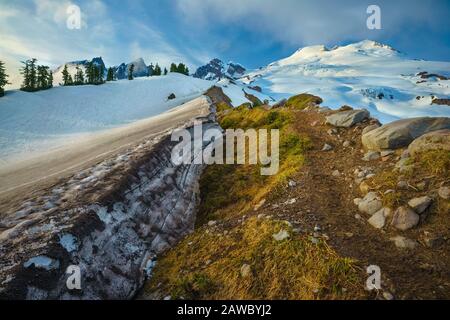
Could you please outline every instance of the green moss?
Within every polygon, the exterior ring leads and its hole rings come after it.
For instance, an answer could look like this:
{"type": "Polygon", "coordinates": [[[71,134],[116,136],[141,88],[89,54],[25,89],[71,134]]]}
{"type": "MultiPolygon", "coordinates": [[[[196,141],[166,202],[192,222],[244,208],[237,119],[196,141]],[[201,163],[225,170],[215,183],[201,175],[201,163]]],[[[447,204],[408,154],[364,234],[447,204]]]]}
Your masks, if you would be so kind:
{"type": "Polygon", "coordinates": [[[304,93],[292,97],[288,99],[285,105],[285,107],[289,108],[300,109],[304,109],[310,105],[313,104],[320,104],[324,101],[321,98],[316,96],[304,93]]]}

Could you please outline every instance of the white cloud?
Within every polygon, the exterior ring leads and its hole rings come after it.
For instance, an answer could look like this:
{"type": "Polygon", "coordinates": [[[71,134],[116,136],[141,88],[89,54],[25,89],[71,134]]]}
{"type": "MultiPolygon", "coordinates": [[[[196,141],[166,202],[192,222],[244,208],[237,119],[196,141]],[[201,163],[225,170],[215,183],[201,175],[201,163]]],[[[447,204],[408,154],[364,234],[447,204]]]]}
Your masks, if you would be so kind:
{"type": "MultiPolygon", "coordinates": [[[[385,35],[397,34],[405,26],[417,26],[417,23],[426,24],[429,28],[439,29],[446,21],[445,10],[438,10],[442,3],[437,3],[432,6],[427,1],[409,1],[405,0],[395,1],[376,1],[382,10],[383,29],[379,31],[369,31],[366,26],[367,15],[366,9],[374,1],[364,0],[355,0],[339,1],[319,0],[309,1],[287,0],[177,0],[177,9],[192,28],[196,26],[200,29],[213,25],[222,24],[229,26],[236,25],[240,27],[262,35],[266,34],[275,40],[290,45],[333,44],[340,41],[368,38],[378,39],[385,35]]],[[[265,41],[263,36],[260,41],[265,41]]]]}

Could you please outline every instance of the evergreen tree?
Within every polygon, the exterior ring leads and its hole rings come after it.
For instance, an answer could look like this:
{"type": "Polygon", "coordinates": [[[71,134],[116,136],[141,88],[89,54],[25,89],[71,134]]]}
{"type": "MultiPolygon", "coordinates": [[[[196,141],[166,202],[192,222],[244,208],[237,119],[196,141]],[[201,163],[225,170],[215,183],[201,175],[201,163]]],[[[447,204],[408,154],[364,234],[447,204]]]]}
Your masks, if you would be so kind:
{"type": "Polygon", "coordinates": [[[76,72],[74,82],[75,85],[83,85],[85,82],[85,76],[83,70],[77,66],[76,68],[76,72]]]}
{"type": "Polygon", "coordinates": [[[67,67],[67,65],[65,65],[63,71],[62,70],[63,81],[62,85],[64,86],[68,86],[73,84],[73,80],[71,75],[69,73],[67,67]]]}
{"type": "Polygon", "coordinates": [[[36,62],[37,60],[35,58],[22,62],[23,66],[20,71],[24,78],[23,83],[21,87],[21,90],[30,92],[33,91],[37,90],[37,71],[36,62]]]}
{"type": "Polygon", "coordinates": [[[47,89],[48,73],[48,67],[40,65],[38,66],[37,67],[37,88],[35,89],[40,90],[47,89]]]}
{"type": "Polygon", "coordinates": [[[23,78],[23,82],[21,88],[21,90],[25,91],[29,91],[30,89],[30,82],[29,75],[30,73],[29,62],[28,60],[26,61],[22,61],[23,66],[20,70],[21,75],[22,73],[23,78]]]}
{"type": "Polygon", "coordinates": [[[34,91],[38,89],[37,86],[37,67],[36,65],[37,59],[33,58],[29,61],[29,64],[30,72],[29,77],[30,91],[34,91]]]}
{"type": "Polygon", "coordinates": [[[164,75],[167,75],[168,73],[168,72],[167,68],[164,68],[164,75]]]}
{"type": "Polygon", "coordinates": [[[162,71],[159,65],[157,63],[155,66],[153,75],[157,76],[161,76],[162,72],[162,71]]]}
{"type": "Polygon", "coordinates": [[[151,63],[148,68],[148,76],[153,76],[154,74],[154,67],[152,63],[151,63]]]}
{"type": "Polygon", "coordinates": [[[108,69],[106,81],[114,81],[114,71],[112,67],[111,67],[108,69]]]}
{"type": "Polygon", "coordinates": [[[172,63],[170,67],[170,71],[171,73],[175,72],[179,72],[177,70],[177,65],[174,63],[172,63]]]}
{"type": "Polygon", "coordinates": [[[4,63],[1,60],[0,62],[0,97],[4,96],[4,85],[5,87],[8,83],[9,84],[7,80],[8,76],[5,71],[4,63]]]}
{"type": "Polygon", "coordinates": [[[177,70],[176,72],[187,75],[189,75],[189,70],[185,64],[181,63],[180,62],[176,69],[177,70]]]}
{"type": "Polygon", "coordinates": [[[104,69],[103,65],[99,65],[101,66],[95,66],[96,70],[97,68],[96,75],[96,84],[103,84],[104,82],[104,69]]]}
{"type": "Polygon", "coordinates": [[[133,80],[134,64],[131,64],[129,68],[128,75],[128,80],[133,80]]]}
{"type": "Polygon", "coordinates": [[[49,70],[47,80],[47,89],[52,88],[53,86],[53,74],[51,70],[49,70]]]}
{"type": "Polygon", "coordinates": [[[95,67],[93,63],[91,62],[90,61],[86,67],[86,72],[85,70],[86,76],[86,83],[89,84],[94,84],[95,80],[95,67]]]}

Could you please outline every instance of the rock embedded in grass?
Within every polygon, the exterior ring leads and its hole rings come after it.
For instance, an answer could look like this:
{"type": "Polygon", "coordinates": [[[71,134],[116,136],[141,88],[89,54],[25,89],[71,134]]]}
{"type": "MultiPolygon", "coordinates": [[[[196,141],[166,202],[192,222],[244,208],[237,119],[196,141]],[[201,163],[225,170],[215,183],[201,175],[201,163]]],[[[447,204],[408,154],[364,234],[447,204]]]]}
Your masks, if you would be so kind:
{"type": "Polygon", "coordinates": [[[444,186],[442,187],[440,187],[438,191],[438,195],[443,199],[446,200],[450,199],[450,187],[444,186]]]}
{"type": "Polygon", "coordinates": [[[427,196],[422,196],[424,197],[420,197],[412,199],[408,202],[408,204],[416,213],[421,214],[426,211],[431,204],[432,203],[432,199],[431,198],[427,196]]]}
{"type": "Polygon", "coordinates": [[[383,205],[382,201],[379,198],[375,192],[370,192],[362,199],[363,200],[359,203],[358,208],[360,212],[365,213],[369,215],[372,215],[381,209],[382,209],[383,205]]]}
{"type": "Polygon", "coordinates": [[[401,236],[397,236],[389,239],[394,242],[397,248],[404,249],[413,249],[417,246],[417,242],[413,240],[405,238],[406,237],[401,236]]]}
{"type": "Polygon", "coordinates": [[[277,241],[282,241],[290,237],[289,233],[285,230],[283,229],[278,232],[279,233],[273,234],[273,238],[277,241]]]}

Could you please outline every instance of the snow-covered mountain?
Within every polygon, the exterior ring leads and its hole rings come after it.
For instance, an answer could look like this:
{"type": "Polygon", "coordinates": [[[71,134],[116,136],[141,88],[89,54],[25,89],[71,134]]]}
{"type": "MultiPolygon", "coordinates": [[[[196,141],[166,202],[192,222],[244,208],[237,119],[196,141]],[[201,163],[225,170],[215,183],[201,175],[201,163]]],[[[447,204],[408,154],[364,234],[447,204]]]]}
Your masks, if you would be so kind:
{"type": "Polygon", "coordinates": [[[289,57],[269,64],[267,67],[250,72],[242,77],[238,82],[248,85],[261,87],[264,93],[273,97],[278,100],[303,92],[307,92],[321,96],[324,100],[324,104],[333,108],[337,108],[345,104],[355,107],[366,107],[373,115],[385,123],[400,118],[420,116],[450,116],[450,106],[433,104],[433,99],[450,97],[450,62],[436,62],[413,59],[387,45],[368,40],[359,42],[329,49],[324,46],[313,46],[302,48],[289,57]]]}
{"type": "Polygon", "coordinates": [[[115,74],[115,75],[118,80],[125,79],[128,77],[129,70],[131,65],[134,65],[134,69],[133,74],[134,77],[144,77],[148,76],[148,72],[149,70],[143,58],[140,58],[127,64],[123,63],[118,66],[113,67],[115,74]]]}
{"type": "Polygon", "coordinates": [[[107,72],[105,64],[102,58],[103,57],[96,57],[91,60],[86,60],[74,61],[63,64],[53,71],[54,83],[55,87],[56,86],[63,82],[62,77],[62,70],[63,72],[65,66],[67,66],[68,73],[69,72],[72,76],[73,77],[76,73],[77,66],[80,70],[81,68],[83,72],[85,72],[87,65],[91,62],[98,67],[103,67],[104,72],[104,76],[106,76],[106,72],[107,72]]]}
{"type": "Polygon", "coordinates": [[[209,80],[219,80],[227,78],[228,79],[237,79],[243,76],[246,70],[246,69],[239,64],[231,62],[224,64],[224,62],[219,59],[215,58],[205,65],[198,68],[193,75],[194,77],[209,80]]]}

